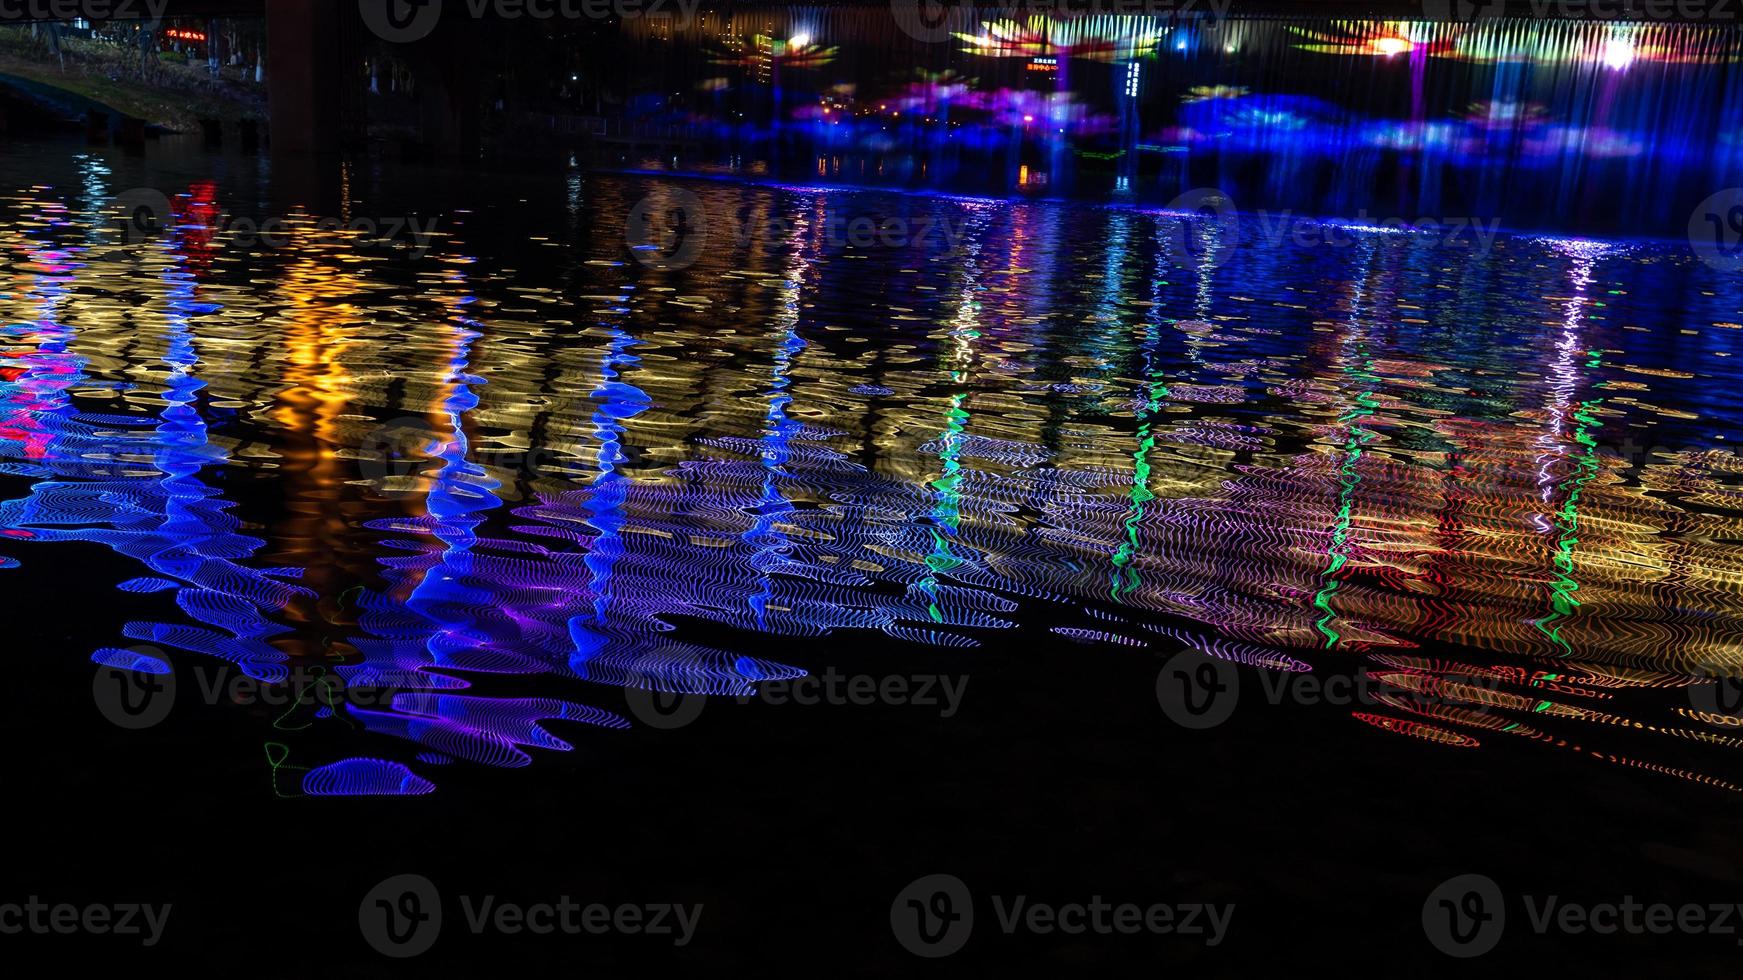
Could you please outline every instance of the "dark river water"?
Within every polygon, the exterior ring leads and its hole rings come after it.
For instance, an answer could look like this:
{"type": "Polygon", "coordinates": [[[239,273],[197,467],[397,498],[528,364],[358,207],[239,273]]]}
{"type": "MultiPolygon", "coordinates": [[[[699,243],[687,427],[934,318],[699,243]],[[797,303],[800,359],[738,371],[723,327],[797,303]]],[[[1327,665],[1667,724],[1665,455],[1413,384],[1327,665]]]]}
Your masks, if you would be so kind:
{"type": "MultiPolygon", "coordinates": [[[[884,910],[903,882],[933,871],[1133,894],[1156,890],[1239,899],[1252,940],[1238,952],[1145,953],[1207,974],[1289,953],[1304,916],[1350,930],[1313,956],[1402,948],[1433,883],[1466,870],[1597,891],[1615,874],[1640,895],[1685,896],[1736,889],[1742,503],[1743,284],[1678,243],[1572,240],[1324,225],[1270,213],[1219,226],[1143,209],[588,173],[533,180],[356,166],[311,176],[166,145],[141,158],[46,143],[9,151],[1,167],[0,536],[22,648],[9,717],[19,789],[61,842],[25,862],[20,880],[46,881],[59,856],[114,834],[154,846],[121,872],[76,860],[76,888],[172,895],[216,925],[178,948],[224,961],[254,920],[329,903],[335,932],[351,929],[354,898],[386,873],[433,868],[482,891],[498,872],[528,892],[546,866],[585,867],[602,890],[704,896],[722,909],[695,962],[757,964],[756,924],[779,916],[800,959],[843,944],[897,958],[884,910]],[[833,889],[826,866],[869,886],[833,889]]],[[[1721,939],[1665,960],[1647,936],[1581,954],[1686,965],[1735,952],[1721,939]]],[[[1076,969],[1094,957],[1032,938],[989,955],[1076,969]]],[[[277,969],[327,958],[299,931],[277,969]]],[[[661,962],[630,943],[603,963],[661,962]]]]}

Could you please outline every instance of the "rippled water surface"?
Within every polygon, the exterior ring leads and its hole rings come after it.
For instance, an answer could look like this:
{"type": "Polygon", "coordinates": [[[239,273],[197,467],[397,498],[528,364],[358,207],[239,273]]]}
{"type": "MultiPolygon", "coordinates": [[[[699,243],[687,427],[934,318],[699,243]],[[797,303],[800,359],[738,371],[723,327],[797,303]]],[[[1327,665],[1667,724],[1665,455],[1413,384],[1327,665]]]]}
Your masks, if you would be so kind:
{"type": "Polygon", "coordinates": [[[524,190],[461,179],[428,240],[367,241],[313,218],[393,215],[401,177],[349,169],[332,177],[334,212],[284,206],[283,176],[242,157],[186,169],[51,147],[6,170],[0,232],[7,257],[0,376],[0,552],[18,576],[78,541],[119,555],[127,574],[87,574],[72,615],[102,618],[111,642],[76,654],[130,674],[161,676],[209,663],[318,692],[266,727],[284,794],[428,793],[451,761],[515,767],[594,737],[586,726],[540,727],[550,719],[640,728],[651,692],[729,694],[829,667],[832,638],[878,636],[953,661],[1075,642],[1085,673],[1110,659],[1198,650],[1251,686],[1307,671],[1360,678],[1371,698],[1320,709],[1316,722],[1422,739],[1421,752],[1507,751],[1541,766],[1616,765],[1737,790],[1737,744],[1721,677],[1738,673],[1743,461],[1733,453],[1742,384],[1738,280],[1700,264],[1685,245],[1503,238],[1493,244],[1367,229],[1311,246],[1269,240],[1260,221],[1180,265],[1180,218],[1135,209],[581,174],[524,190]],[[655,208],[699,200],[709,220],[690,266],[629,247],[625,221],[650,194],[655,208]],[[844,243],[828,232],[836,218],[897,219],[942,230],[918,244],[844,243]],[[180,222],[146,237],[115,215],[143,187],[176,198],[180,222]],[[285,214],[282,240],[259,241],[233,219],[285,214]]]}

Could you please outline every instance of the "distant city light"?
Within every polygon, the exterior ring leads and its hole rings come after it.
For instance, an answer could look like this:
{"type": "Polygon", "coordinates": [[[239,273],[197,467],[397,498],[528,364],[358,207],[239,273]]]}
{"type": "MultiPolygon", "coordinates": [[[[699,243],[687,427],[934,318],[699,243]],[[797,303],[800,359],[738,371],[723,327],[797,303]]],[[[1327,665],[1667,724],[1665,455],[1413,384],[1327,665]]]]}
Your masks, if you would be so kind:
{"type": "Polygon", "coordinates": [[[1604,44],[1601,55],[1601,61],[1607,67],[1614,70],[1623,70],[1630,66],[1636,58],[1637,52],[1634,44],[1630,40],[1623,38],[1610,38],[1604,44]]]}
{"type": "Polygon", "coordinates": [[[1395,36],[1383,36],[1374,39],[1372,43],[1376,51],[1388,57],[1411,50],[1412,46],[1411,42],[1403,37],[1395,36]]]}

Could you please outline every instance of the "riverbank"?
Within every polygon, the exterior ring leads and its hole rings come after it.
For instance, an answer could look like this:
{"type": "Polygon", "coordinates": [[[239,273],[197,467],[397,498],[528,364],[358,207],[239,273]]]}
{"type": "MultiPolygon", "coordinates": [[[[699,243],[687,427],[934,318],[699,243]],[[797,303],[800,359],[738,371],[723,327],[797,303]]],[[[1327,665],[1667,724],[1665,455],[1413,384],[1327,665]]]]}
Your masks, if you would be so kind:
{"type": "Polygon", "coordinates": [[[149,127],[176,132],[198,132],[201,119],[238,120],[265,120],[266,112],[265,87],[229,68],[214,78],[203,63],[192,65],[160,57],[142,61],[138,54],[116,45],[74,38],[60,40],[58,54],[23,30],[0,31],[0,77],[0,83],[43,108],[73,119],[96,107],[117,116],[141,120],[149,127]]]}

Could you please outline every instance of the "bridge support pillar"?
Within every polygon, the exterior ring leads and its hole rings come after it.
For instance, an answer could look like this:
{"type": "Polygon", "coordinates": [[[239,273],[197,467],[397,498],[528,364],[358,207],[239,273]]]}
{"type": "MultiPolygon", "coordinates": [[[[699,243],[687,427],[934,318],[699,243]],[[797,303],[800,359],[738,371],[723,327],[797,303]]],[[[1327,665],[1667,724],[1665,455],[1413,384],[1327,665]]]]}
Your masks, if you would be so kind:
{"type": "Polygon", "coordinates": [[[346,24],[341,23],[342,5],[324,0],[278,0],[267,5],[267,82],[269,105],[269,137],[274,155],[332,154],[340,149],[345,120],[343,82],[348,76],[344,59],[346,24]]]}

